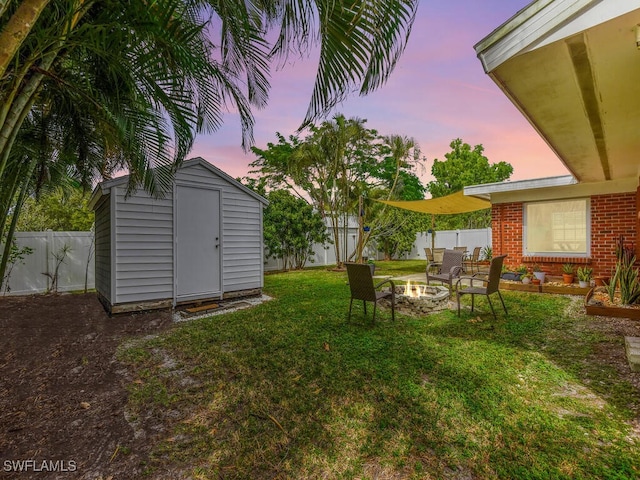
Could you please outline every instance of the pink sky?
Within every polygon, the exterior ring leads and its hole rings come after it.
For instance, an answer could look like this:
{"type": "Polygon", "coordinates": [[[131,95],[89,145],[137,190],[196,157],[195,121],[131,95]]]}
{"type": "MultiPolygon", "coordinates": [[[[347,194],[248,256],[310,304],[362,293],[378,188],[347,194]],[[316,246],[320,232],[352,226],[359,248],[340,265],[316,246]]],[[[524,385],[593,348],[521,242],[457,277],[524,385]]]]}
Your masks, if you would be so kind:
{"type": "MultiPolygon", "coordinates": [[[[514,166],[513,180],[569,174],[567,170],[516,108],[484,72],[473,46],[529,3],[529,0],[448,0],[422,0],[407,48],[390,79],[384,87],[365,97],[352,97],[335,109],[334,113],[367,119],[367,126],[385,135],[396,134],[413,137],[417,140],[426,159],[426,171],[420,176],[425,183],[431,180],[430,171],[434,159],[444,160],[444,154],[450,151],[449,144],[456,137],[472,145],[482,144],[490,163],[505,161],[514,166]]],[[[300,61],[272,74],[270,100],[267,108],[255,112],[255,144],[259,149],[276,140],[275,131],[287,136],[294,133],[305,115],[312,90],[316,64],[314,60],[300,61]]],[[[235,178],[245,176],[255,155],[242,152],[239,121],[235,114],[227,114],[223,127],[215,134],[198,136],[191,156],[201,156],[235,178]]]]}

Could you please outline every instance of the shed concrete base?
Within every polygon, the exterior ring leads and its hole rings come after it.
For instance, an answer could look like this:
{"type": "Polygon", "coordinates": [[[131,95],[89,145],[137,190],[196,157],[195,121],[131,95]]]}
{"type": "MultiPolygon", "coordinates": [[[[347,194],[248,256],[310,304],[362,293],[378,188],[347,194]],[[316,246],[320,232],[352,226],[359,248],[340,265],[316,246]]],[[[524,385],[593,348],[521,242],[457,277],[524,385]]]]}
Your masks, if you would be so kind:
{"type": "Polygon", "coordinates": [[[632,372],[640,372],[640,337],[625,337],[625,346],[627,358],[629,362],[630,367],[632,372]]]}
{"type": "MultiPolygon", "coordinates": [[[[165,299],[150,301],[137,302],[118,304],[112,304],[104,296],[97,292],[98,298],[109,315],[115,315],[125,313],[137,312],[161,309],[171,309],[173,305],[172,299],[165,299]]],[[[249,289],[229,292],[225,292],[222,296],[223,300],[259,296],[263,293],[261,288],[249,289]]],[[[213,301],[218,301],[221,299],[219,295],[212,298],[208,298],[178,302],[178,305],[201,305],[213,301]]]]}

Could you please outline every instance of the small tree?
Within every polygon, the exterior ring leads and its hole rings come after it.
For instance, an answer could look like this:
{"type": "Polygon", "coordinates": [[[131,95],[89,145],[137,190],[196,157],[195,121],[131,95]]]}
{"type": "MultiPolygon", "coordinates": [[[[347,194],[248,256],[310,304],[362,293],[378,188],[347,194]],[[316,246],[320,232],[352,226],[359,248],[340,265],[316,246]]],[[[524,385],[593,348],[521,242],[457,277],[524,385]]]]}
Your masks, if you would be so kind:
{"type": "Polygon", "coordinates": [[[404,210],[397,208],[390,208],[385,213],[382,220],[373,237],[379,250],[384,252],[385,260],[391,260],[411,251],[416,240],[416,234],[429,228],[431,220],[430,216],[423,214],[404,210]]]}
{"type": "Polygon", "coordinates": [[[283,259],[284,269],[302,269],[313,254],[313,243],[325,243],[330,241],[325,224],[321,216],[305,201],[284,190],[271,191],[268,196],[269,206],[265,209],[264,220],[264,239],[268,255],[283,259]]]}
{"type": "Polygon", "coordinates": [[[11,291],[10,282],[12,271],[16,264],[24,264],[25,257],[33,252],[33,248],[26,246],[22,247],[18,247],[15,237],[14,237],[11,242],[10,250],[8,258],[7,266],[4,277],[0,283],[0,285],[4,285],[4,294],[5,294],[11,291]]]}
{"type": "Polygon", "coordinates": [[[58,290],[59,270],[62,264],[64,263],[67,256],[72,250],[71,246],[65,243],[57,252],[52,252],[52,256],[54,257],[55,261],[54,272],[44,272],[43,274],[48,277],[51,281],[50,287],[47,289],[47,293],[52,293],[57,294],[58,290]]]}

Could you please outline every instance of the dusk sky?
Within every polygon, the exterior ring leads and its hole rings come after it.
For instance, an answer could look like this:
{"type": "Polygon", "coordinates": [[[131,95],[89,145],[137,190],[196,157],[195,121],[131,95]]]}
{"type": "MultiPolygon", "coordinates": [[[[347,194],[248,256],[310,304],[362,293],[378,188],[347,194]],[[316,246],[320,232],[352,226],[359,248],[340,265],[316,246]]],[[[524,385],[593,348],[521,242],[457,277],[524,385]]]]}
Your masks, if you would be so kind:
{"type": "MultiPolygon", "coordinates": [[[[334,113],[367,119],[367,126],[384,135],[397,134],[416,138],[426,159],[425,170],[420,176],[425,183],[431,180],[430,171],[434,159],[444,160],[452,139],[459,138],[472,145],[482,144],[490,164],[505,160],[515,167],[511,180],[517,180],[569,174],[567,170],[516,108],[485,73],[473,49],[474,45],[528,4],[530,0],[422,0],[407,48],[386,85],[366,97],[353,96],[335,109],[334,113]]],[[[255,112],[255,144],[259,149],[276,140],[275,131],[287,136],[294,133],[305,115],[313,86],[316,58],[300,61],[272,73],[269,106],[255,112]]],[[[191,156],[201,156],[235,178],[247,175],[249,163],[256,158],[252,153],[245,154],[241,147],[240,125],[237,115],[227,114],[223,128],[214,134],[198,136],[191,156]]]]}

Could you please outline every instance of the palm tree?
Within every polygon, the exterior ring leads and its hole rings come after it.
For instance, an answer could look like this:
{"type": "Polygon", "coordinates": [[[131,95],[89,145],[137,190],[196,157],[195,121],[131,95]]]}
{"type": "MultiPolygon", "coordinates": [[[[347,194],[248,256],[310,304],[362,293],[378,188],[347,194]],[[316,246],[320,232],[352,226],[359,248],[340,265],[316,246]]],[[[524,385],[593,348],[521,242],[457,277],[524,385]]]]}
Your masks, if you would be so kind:
{"type": "MultiPolygon", "coordinates": [[[[363,95],[380,86],[392,71],[405,46],[417,8],[417,0],[373,2],[369,0],[325,1],[243,1],[157,0],[151,3],[116,0],[1,0],[0,5],[0,213],[0,235],[8,245],[14,233],[8,218],[18,216],[24,198],[48,181],[48,163],[54,163],[89,187],[93,179],[106,176],[115,168],[129,169],[131,190],[140,186],[158,196],[169,185],[173,173],[188,153],[197,132],[214,130],[221,125],[223,113],[230,107],[239,111],[243,129],[243,145],[252,144],[252,108],[266,105],[270,63],[292,54],[307,53],[319,42],[320,59],[315,86],[303,125],[325,114],[348,93],[357,90],[363,95]],[[37,142],[24,133],[37,132],[37,142]]],[[[6,254],[0,262],[0,279],[6,264],[6,254]]]]}

